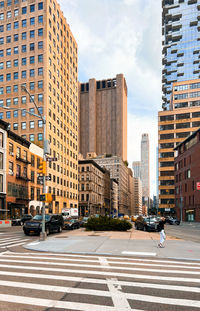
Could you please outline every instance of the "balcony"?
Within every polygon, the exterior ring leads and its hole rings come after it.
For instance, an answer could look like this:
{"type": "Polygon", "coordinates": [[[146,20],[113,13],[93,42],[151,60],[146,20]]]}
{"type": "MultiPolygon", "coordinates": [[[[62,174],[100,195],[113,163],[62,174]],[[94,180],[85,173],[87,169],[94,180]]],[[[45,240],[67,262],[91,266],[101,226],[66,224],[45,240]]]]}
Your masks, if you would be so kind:
{"type": "Polygon", "coordinates": [[[26,159],[21,158],[19,155],[16,155],[16,160],[17,160],[26,164],[31,164],[31,162],[26,159]]]}

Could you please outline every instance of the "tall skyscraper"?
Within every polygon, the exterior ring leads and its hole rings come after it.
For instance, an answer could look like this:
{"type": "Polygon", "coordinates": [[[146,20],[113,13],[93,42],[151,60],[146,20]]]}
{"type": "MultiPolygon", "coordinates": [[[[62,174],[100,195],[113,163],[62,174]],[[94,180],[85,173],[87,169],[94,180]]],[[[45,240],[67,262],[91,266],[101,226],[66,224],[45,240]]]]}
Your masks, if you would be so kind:
{"type": "Polygon", "coordinates": [[[134,177],[142,179],[141,178],[141,161],[133,161],[132,164],[133,171],[134,173],[134,177]]]}
{"type": "Polygon", "coordinates": [[[88,83],[82,83],[80,86],[80,107],[79,112],[80,116],[79,120],[80,124],[79,129],[79,152],[86,158],[87,152],[94,152],[98,155],[107,154],[115,156],[119,156],[123,161],[127,160],[127,88],[125,79],[123,74],[119,74],[115,77],[117,78],[98,81],[94,79],[90,79],[88,83]]]}
{"type": "Polygon", "coordinates": [[[9,0],[0,2],[0,106],[7,106],[10,110],[0,109],[0,118],[11,124],[11,130],[30,141],[42,147],[44,138],[49,139],[51,151],[50,156],[57,158],[56,162],[49,162],[47,173],[51,179],[48,183],[48,191],[56,195],[56,200],[52,205],[53,212],[60,212],[63,207],[77,207],[78,201],[78,98],[78,75],[77,44],[68,24],[59,5],[56,0],[30,1],[9,0]],[[44,137],[42,120],[32,115],[27,114],[25,109],[34,114],[39,114],[33,103],[33,97],[46,122],[46,137],[44,137]],[[22,85],[27,89],[22,89],[22,85]]]}
{"type": "MultiPolygon", "coordinates": [[[[174,176],[174,148],[188,136],[198,129],[200,126],[200,79],[194,80],[174,83],[172,91],[171,102],[171,108],[167,111],[159,111],[159,128],[158,132],[159,142],[159,207],[161,213],[166,212],[172,213],[175,212],[175,199],[174,176]]],[[[182,178],[186,178],[183,175],[182,178]]]]}
{"type": "Polygon", "coordinates": [[[143,200],[147,202],[149,197],[150,197],[150,174],[149,169],[150,169],[149,150],[149,137],[147,133],[143,133],[145,134],[142,134],[141,147],[141,172],[142,190],[142,194],[143,200]]]}
{"type": "Polygon", "coordinates": [[[163,75],[162,79],[163,85],[163,108],[168,109],[170,105],[170,101],[173,83],[188,80],[200,78],[200,70],[199,66],[200,62],[199,55],[199,49],[200,45],[199,36],[199,1],[195,0],[162,0],[162,7],[163,11],[162,18],[163,48],[163,75]]]}

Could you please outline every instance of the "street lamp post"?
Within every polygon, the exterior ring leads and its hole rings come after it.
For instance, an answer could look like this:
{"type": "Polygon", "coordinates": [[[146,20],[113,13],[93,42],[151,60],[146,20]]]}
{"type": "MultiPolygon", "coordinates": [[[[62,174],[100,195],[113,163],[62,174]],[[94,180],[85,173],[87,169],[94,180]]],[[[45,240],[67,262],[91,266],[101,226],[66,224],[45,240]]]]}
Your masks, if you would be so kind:
{"type": "MultiPolygon", "coordinates": [[[[3,106],[2,108],[9,110],[24,110],[30,115],[37,117],[42,120],[43,126],[43,143],[44,141],[43,150],[43,161],[46,162],[46,156],[49,152],[49,144],[45,137],[46,137],[46,122],[45,118],[40,112],[33,98],[27,89],[23,84],[21,87],[23,91],[24,91],[28,94],[31,101],[35,106],[38,113],[38,114],[33,113],[28,111],[28,110],[21,108],[16,108],[18,109],[3,106]]],[[[45,225],[45,201],[43,201],[42,210],[42,231],[40,234],[40,240],[45,240],[46,236],[45,225]]],[[[46,183],[45,174],[43,174],[43,194],[46,194],[47,192],[46,187],[46,183]]]]}

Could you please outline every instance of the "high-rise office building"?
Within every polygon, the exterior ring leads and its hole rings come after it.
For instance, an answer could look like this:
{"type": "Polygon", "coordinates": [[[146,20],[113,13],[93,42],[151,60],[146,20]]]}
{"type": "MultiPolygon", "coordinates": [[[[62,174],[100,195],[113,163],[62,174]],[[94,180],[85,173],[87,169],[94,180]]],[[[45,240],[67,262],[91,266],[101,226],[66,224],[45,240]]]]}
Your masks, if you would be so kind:
{"type": "MultiPolygon", "coordinates": [[[[172,213],[176,211],[174,210],[175,204],[174,172],[174,148],[196,130],[200,127],[200,79],[194,80],[174,83],[173,85],[170,110],[166,111],[159,111],[159,127],[158,131],[159,143],[159,203],[160,212],[167,212],[172,213]]],[[[183,181],[186,178],[182,177],[183,181]]],[[[184,163],[182,163],[183,167],[184,163]]]]}
{"type": "Polygon", "coordinates": [[[195,0],[162,0],[162,7],[163,11],[162,16],[163,51],[163,76],[162,80],[163,84],[163,109],[169,109],[172,87],[174,82],[196,79],[200,78],[200,70],[199,66],[200,62],[199,55],[199,45],[200,47],[199,38],[199,1],[195,0]]]}
{"type": "Polygon", "coordinates": [[[150,167],[149,148],[149,137],[147,133],[143,133],[145,134],[142,134],[141,147],[141,175],[142,187],[142,191],[143,203],[146,202],[148,202],[148,198],[150,197],[150,171],[149,173],[150,167]]]}
{"type": "Polygon", "coordinates": [[[0,118],[11,124],[11,130],[30,141],[42,147],[44,138],[49,139],[51,151],[50,156],[58,159],[55,163],[49,162],[47,173],[51,179],[48,183],[48,191],[56,195],[56,199],[51,208],[55,212],[60,212],[63,207],[77,207],[78,201],[78,111],[78,75],[77,44],[74,37],[57,1],[49,0],[33,1],[10,0],[0,2],[0,106],[6,106],[11,109],[4,110],[0,107],[0,118]],[[46,121],[46,137],[44,137],[42,120],[33,115],[26,114],[26,110],[33,114],[39,114],[34,105],[33,99],[46,121]]]}
{"type": "Polygon", "coordinates": [[[133,161],[132,163],[132,167],[134,174],[133,173],[134,177],[142,179],[141,178],[141,161],[133,161]]]}
{"type": "Polygon", "coordinates": [[[80,107],[79,111],[80,115],[79,121],[80,123],[79,130],[79,151],[85,159],[88,152],[94,152],[98,155],[107,154],[120,157],[123,161],[127,160],[127,88],[125,79],[123,74],[119,74],[115,77],[117,78],[98,81],[94,79],[90,79],[88,83],[81,83],[80,88],[80,101],[79,103],[80,107]]]}

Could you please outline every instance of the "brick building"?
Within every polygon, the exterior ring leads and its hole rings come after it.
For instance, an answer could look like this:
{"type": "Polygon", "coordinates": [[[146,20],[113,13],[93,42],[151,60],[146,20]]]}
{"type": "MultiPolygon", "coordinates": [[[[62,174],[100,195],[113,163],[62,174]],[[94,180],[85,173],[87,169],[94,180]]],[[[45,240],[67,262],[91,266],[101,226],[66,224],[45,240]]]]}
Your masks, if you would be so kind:
{"type": "Polygon", "coordinates": [[[199,129],[188,137],[182,142],[176,146],[177,156],[175,159],[175,205],[176,211],[178,218],[184,221],[196,221],[200,222],[200,190],[197,190],[197,183],[200,182],[200,129],[199,129]]]}

